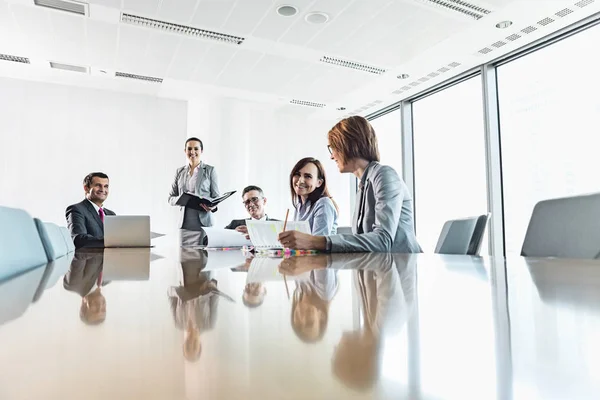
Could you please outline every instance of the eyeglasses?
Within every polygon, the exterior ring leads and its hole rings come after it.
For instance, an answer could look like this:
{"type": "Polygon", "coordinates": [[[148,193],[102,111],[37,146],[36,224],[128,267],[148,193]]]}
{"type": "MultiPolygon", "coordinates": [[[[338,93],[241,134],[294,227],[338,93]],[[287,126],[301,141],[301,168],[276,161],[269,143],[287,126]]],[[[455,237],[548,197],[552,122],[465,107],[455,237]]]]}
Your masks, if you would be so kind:
{"type": "Polygon", "coordinates": [[[248,207],[251,203],[253,204],[257,204],[260,199],[261,201],[262,197],[253,197],[245,201],[243,201],[244,206],[248,207]]]}
{"type": "Polygon", "coordinates": [[[327,148],[330,154],[331,155],[332,155],[332,151],[333,151],[330,145],[327,145],[327,148]]]}

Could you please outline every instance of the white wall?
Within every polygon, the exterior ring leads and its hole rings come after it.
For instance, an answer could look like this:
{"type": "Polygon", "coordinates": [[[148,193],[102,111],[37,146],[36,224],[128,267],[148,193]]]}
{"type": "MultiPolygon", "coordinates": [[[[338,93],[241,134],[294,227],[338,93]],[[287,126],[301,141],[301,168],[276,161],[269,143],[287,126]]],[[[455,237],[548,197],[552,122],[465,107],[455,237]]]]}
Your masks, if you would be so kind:
{"type": "MultiPolygon", "coordinates": [[[[225,226],[231,219],[248,217],[241,203],[241,192],[245,186],[252,184],[257,185],[263,189],[268,200],[267,209],[269,216],[279,219],[285,218],[286,209],[290,207],[290,220],[293,215],[289,186],[289,173],[296,162],[303,157],[315,157],[322,162],[326,170],[330,192],[340,208],[339,225],[349,225],[351,220],[350,199],[350,183],[351,177],[347,174],[340,174],[330,157],[327,148],[327,131],[338,121],[334,120],[310,120],[304,110],[297,113],[278,110],[264,104],[244,102],[231,99],[197,99],[189,101],[188,118],[188,136],[196,136],[202,140],[205,148],[202,160],[216,168],[221,192],[237,190],[236,194],[221,205],[215,214],[216,226],[225,226]]],[[[182,152],[182,163],[186,162],[182,152]]]]}
{"type": "Polygon", "coordinates": [[[168,233],[174,231],[177,212],[166,203],[175,168],[181,164],[187,128],[187,102],[152,97],[0,78],[0,205],[22,208],[39,218],[65,225],[64,211],[67,206],[85,198],[81,182],[88,172],[101,171],[110,176],[110,191],[106,207],[120,214],[143,214],[151,216],[152,230],[168,233]]]}

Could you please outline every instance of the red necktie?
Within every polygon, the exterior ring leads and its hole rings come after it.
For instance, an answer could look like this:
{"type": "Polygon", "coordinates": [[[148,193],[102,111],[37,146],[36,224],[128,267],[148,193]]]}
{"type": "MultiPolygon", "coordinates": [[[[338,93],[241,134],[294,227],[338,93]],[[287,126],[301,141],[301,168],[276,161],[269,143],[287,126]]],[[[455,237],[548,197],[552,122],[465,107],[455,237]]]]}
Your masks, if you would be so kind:
{"type": "Polygon", "coordinates": [[[99,214],[99,216],[102,222],[104,222],[104,218],[105,214],[103,208],[99,208],[98,212],[99,214]]]}

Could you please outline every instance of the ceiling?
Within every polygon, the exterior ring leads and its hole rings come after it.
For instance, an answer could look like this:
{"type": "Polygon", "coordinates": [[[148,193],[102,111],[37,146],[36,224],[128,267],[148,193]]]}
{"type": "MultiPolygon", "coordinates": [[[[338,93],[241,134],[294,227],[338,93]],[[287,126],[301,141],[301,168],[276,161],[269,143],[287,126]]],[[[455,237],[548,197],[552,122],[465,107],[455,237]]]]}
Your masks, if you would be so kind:
{"type": "Polygon", "coordinates": [[[418,92],[475,66],[500,56],[600,11],[600,0],[287,0],[283,2],[268,0],[89,0],[88,13],[84,16],[34,5],[34,0],[0,0],[0,53],[29,58],[30,64],[0,61],[0,76],[59,83],[183,99],[212,94],[271,103],[277,106],[302,108],[319,115],[342,116],[349,113],[365,114],[418,92]],[[239,45],[192,37],[120,22],[122,13],[238,36],[245,39],[239,45]],[[319,61],[326,56],[365,64],[385,70],[382,75],[329,64],[319,61]],[[434,3],[466,4],[490,12],[478,20],[434,3]],[[162,78],[162,83],[149,82],[115,77],[116,72],[162,78]],[[86,67],[87,73],[51,69],[50,61],[86,67]],[[330,20],[323,24],[311,24],[304,19],[308,12],[325,12],[330,20]],[[275,11],[283,4],[294,5],[299,11],[295,16],[283,17],[275,11]],[[293,99],[323,105],[318,107],[290,104],[293,99]],[[494,26],[505,19],[514,23],[504,30],[494,26]],[[397,79],[400,74],[408,74],[407,79],[397,79]]]}

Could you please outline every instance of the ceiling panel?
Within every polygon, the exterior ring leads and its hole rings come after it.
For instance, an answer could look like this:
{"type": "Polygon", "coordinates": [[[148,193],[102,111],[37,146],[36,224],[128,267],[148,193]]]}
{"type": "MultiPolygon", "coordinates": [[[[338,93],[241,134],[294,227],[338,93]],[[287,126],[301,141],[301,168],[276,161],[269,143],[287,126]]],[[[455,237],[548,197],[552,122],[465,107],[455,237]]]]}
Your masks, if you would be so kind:
{"type": "Polygon", "coordinates": [[[309,42],[311,38],[326,28],[327,24],[336,19],[340,13],[352,3],[352,1],[346,0],[323,0],[315,3],[305,12],[301,13],[302,20],[301,23],[297,23],[287,32],[281,37],[280,41],[284,43],[299,45],[304,45],[309,42]],[[304,18],[309,11],[317,11],[326,13],[330,18],[328,23],[322,24],[312,24],[305,21],[304,18]]]}
{"type": "Polygon", "coordinates": [[[1,53],[3,48],[10,47],[11,40],[9,38],[17,33],[18,28],[13,19],[11,11],[8,4],[4,2],[0,2],[0,51],[1,53]]]}
{"type": "Polygon", "coordinates": [[[114,69],[115,65],[116,51],[119,27],[115,24],[111,24],[100,21],[90,20],[87,23],[87,43],[88,59],[91,64],[103,69],[114,69]]]}
{"type": "Polygon", "coordinates": [[[54,56],[52,61],[77,63],[85,65],[89,63],[87,59],[85,24],[86,19],[80,16],[63,12],[51,12],[50,15],[53,28],[54,38],[54,56]]]}
{"type": "Polygon", "coordinates": [[[207,52],[212,45],[206,41],[188,38],[183,38],[174,56],[168,72],[168,77],[176,79],[187,80],[192,80],[194,72],[198,64],[204,60],[207,52]]]}
{"type": "Polygon", "coordinates": [[[13,4],[11,8],[15,20],[20,30],[23,39],[27,44],[27,51],[34,55],[46,58],[51,54],[54,47],[54,38],[52,32],[52,27],[49,15],[50,11],[39,7],[31,7],[13,4]]]}
{"type": "Polygon", "coordinates": [[[119,27],[117,69],[123,72],[143,74],[145,70],[143,61],[145,57],[147,47],[150,34],[150,30],[126,25],[120,25],[119,27]]]}
{"type": "Polygon", "coordinates": [[[207,1],[201,0],[191,21],[191,25],[198,28],[218,30],[224,25],[230,13],[234,6],[235,1],[224,0],[220,1],[216,0],[211,0],[207,1]]]}
{"type": "Polygon", "coordinates": [[[122,0],[87,0],[87,3],[100,5],[102,6],[114,8],[121,9],[122,5],[122,0]]]}
{"type": "Polygon", "coordinates": [[[242,0],[237,2],[225,24],[222,28],[224,32],[229,32],[240,35],[247,35],[251,33],[273,6],[273,0],[260,0],[244,1],[242,0]]]}
{"type": "Polygon", "coordinates": [[[149,72],[152,76],[161,77],[165,77],[170,64],[173,59],[179,44],[181,37],[175,35],[165,34],[158,32],[152,32],[149,38],[149,43],[146,52],[145,63],[149,68],[149,72]]]}
{"type": "Polygon", "coordinates": [[[158,19],[181,24],[189,24],[194,14],[194,11],[199,0],[162,0],[158,14],[158,19]]]}
{"type": "Polygon", "coordinates": [[[232,46],[218,45],[213,45],[208,52],[205,58],[198,65],[194,75],[194,80],[203,83],[213,83],[232,58],[238,49],[238,48],[232,46]]]}
{"type": "Polygon", "coordinates": [[[155,17],[158,10],[159,4],[161,0],[123,0],[123,9],[151,17],[155,17]]]}
{"type": "Polygon", "coordinates": [[[239,49],[235,54],[219,77],[218,83],[222,83],[229,87],[236,86],[231,84],[232,81],[238,82],[247,79],[251,72],[264,55],[263,53],[243,49],[239,49]]]}
{"type": "Polygon", "coordinates": [[[300,10],[295,16],[287,17],[280,16],[276,11],[277,5],[273,5],[264,18],[254,31],[252,35],[259,38],[273,40],[277,40],[289,29],[296,23],[301,22],[305,23],[302,16],[312,2],[312,0],[297,0],[292,3],[300,10]]]}

